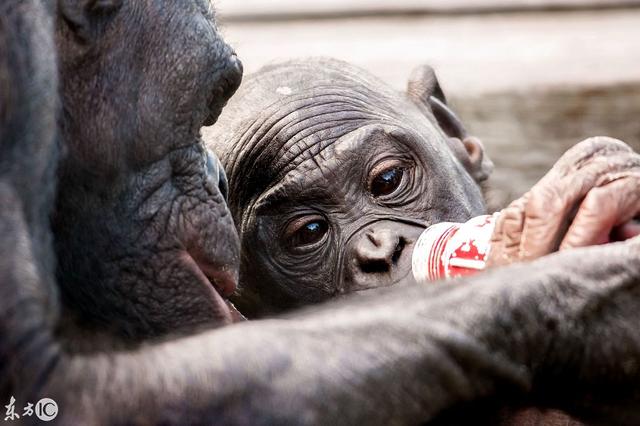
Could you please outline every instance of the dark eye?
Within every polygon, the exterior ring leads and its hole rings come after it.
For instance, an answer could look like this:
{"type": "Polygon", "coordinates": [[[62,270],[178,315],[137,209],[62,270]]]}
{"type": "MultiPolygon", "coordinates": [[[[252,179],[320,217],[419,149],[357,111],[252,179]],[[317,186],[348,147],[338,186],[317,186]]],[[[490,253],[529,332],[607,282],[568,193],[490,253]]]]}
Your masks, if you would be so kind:
{"type": "Polygon", "coordinates": [[[388,195],[394,192],[399,187],[403,177],[404,172],[403,168],[397,167],[393,167],[382,171],[374,176],[370,185],[370,192],[374,197],[378,197],[388,195]]]}
{"type": "Polygon", "coordinates": [[[323,239],[328,230],[328,224],[324,219],[315,217],[317,218],[300,218],[292,222],[287,228],[286,235],[288,245],[292,247],[297,247],[315,244],[323,239]]]}

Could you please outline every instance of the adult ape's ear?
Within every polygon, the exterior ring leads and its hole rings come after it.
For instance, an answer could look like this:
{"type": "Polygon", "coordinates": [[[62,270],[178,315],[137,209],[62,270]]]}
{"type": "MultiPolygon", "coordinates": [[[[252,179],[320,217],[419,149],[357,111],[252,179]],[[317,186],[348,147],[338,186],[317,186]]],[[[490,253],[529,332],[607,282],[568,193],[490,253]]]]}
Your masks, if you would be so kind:
{"type": "Polygon", "coordinates": [[[434,69],[426,64],[415,68],[409,79],[407,87],[407,96],[422,109],[426,108],[433,114],[439,126],[447,136],[451,149],[475,180],[479,182],[486,180],[493,169],[493,163],[485,153],[482,142],[478,138],[468,135],[460,119],[448,106],[445,95],[439,83],[434,69]]]}
{"type": "Polygon", "coordinates": [[[123,0],[58,0],[58,9],[60,16],[69,27],[73,31],[80,41],[86,43],[92,40],[92,28],[95,20],[103,16],[116,12],[122,5],[123,0]]]}

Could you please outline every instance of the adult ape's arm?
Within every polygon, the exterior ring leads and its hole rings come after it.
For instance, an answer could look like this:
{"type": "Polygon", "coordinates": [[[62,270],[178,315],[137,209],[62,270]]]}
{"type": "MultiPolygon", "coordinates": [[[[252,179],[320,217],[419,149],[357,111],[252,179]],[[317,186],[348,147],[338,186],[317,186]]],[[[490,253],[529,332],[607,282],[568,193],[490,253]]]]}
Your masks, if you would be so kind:
{"type": "Polygon", "coordinates": [[[397,289],[382,297],[334,304],[290,318],[241,324],[128,352],[77,356],[64,353],[45,320],[43,289],[34,274],[17,202],[10,202],[11,191],[4,190],[2,207],[3,245],[15,247],[2,261],[0,360],[8,373],[6,379],[19,403],[50,396],[59,402],[61,423],[165,423],[214,422],[222,424],[245,423],[350,423],[366,419],[368,424],[409,423],[430,420],[461,403],[493,399],[523,398],[532,403],[561,408],[586,419],[633,424],[640,421],[638,385],[640,381],[640,332],[636,325],[640,319],[640,249],[639,240],[566,252],[525,265],[513,266],[454,285],[397,289]]]}
{"type": "MultiPolygon", "coordinates": [[[[551,404],[589,415],[588,408],[578,404],[585,393],[601,404],[595,414],[610,406],[618,409],[610,420],[638,421],[634,387],[638,380],[638,331],[633,327],[638,319],[638,249],[629,243],[565,254],[527,266],[497,272],[456,287],[398,289],[376,299],[334,305],[290,319],[245,324],[131,351],[80,355],[67,352],[54,332],[55,304],[54,276],[42,264],[50,249],[33,229],[47,230],[45,189],[52,189],[54,177],[39,171],[56,162],[46,152],[52,145],[53,126],[46,132],[14,132],[15,139],[1,139],[0,203],[0,397],[14,396],[19,406],[46,396],[58,400],[60,424],[128,423],[258,423],[263,422],[336,423],[412,423],[433,418],[462,402],[516,395],[534,398],[545,395],[551,404]],[[614,406],[611,400],[630,404],[614,406]]],[[[48,116],[55,117],[53,102],[43,103],[38,95],[56,75],[52,72],[38,85],[26,79],[9,79],[9,88],[22,81],[35,92],[19,92],[14,105],[45,105],[47,114],[31,113],[20,123],[29,131],[48,116]]],[[[15,34],[11,47],[21,51],[49,44],[18,41],[20,27],[27,34],[47,25],[28,26],[19,24],[0,28],[0,37],[15,34]]],[[[42,1],[13,1],[13,5],[28,5],[32,10],[14,9],[24,17],[32,17],[42,1]]],[[[12,74],[43,77],[38,73],[20,73],[18,69],[12,74]]]]}

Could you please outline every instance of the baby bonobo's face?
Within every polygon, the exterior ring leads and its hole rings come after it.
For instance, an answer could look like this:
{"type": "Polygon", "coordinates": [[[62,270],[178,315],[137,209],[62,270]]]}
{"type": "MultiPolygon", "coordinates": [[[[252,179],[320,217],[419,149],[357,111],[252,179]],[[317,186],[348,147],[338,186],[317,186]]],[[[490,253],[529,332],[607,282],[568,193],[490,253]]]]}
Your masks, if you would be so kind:
{"type": "Polygon", "coordinates": [[[244,276],[259,277],[266,282],[274,278],[275,283],[302,302],[315,302],[339,294],[392,285],[411,278],[411,256],[414,244],[426,226],[443,221],[463,221],[482,212],[482,204],[475,184],[462,178],[466,174],[453,159],[446,147],[425,141],[424,136],[399,126],[367,125],[349,133],[311,156],[293,155],[278,181],[259,197],[254,205],[255,221],[243,239],[245,255],[254,260],[244,276]]]}
{"type": "Polygon", "coordinates": [[[468,138],[459,120],[449,108],[432,69],[422,66],[411,76],[406,94],[399,93],[362,70],[340,61],[319,58],[291,61],[266,67],[247,79],[206,137],[209,147],[218,153],[229,178],[229,205],[241,238],[240,295],[235,301],[242,312],[252,316],[274,313],[326,300],[343,294],[412,281],[411,256],[414,244],[425,227],[441,221],[464,221],[485,211],[479,183],[488,176],[489,165],[479,141],[468,138]]]}

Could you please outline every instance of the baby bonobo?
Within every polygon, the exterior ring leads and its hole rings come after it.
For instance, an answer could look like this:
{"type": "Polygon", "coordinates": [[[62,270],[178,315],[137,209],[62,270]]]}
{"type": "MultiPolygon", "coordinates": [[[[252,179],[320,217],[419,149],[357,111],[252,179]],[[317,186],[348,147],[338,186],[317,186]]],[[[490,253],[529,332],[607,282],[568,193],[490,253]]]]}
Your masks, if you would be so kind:
{"type": "Polygon", "coordinates": [[[240,309],[251,316],[258,316],[321,301],[345,293],[392,285],[411,275],[411,254],[413,245],[426,226],[443,221],[462,222],[485,211],[480,183],[488,177],[492,166],[479,140],[467,135],[459,120],[449,107],[432,69],[426,66],[417,69],[411,77],[405,94],[399,94],[365,71],[343,62],[330,59],[307,59],[287,62],[266,67],[249,77],[225,110],[215,127],[205,132],[205,141],[220,157],[229,179],[229,202],[242,242],[240,309]]]}

